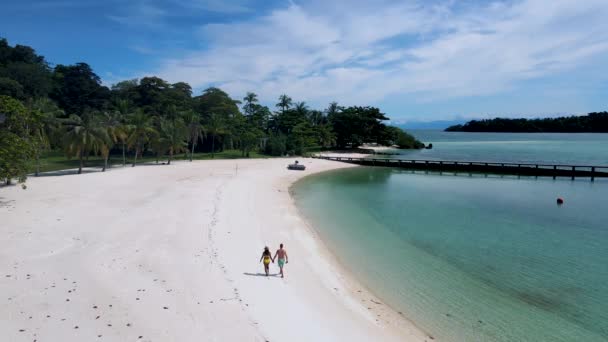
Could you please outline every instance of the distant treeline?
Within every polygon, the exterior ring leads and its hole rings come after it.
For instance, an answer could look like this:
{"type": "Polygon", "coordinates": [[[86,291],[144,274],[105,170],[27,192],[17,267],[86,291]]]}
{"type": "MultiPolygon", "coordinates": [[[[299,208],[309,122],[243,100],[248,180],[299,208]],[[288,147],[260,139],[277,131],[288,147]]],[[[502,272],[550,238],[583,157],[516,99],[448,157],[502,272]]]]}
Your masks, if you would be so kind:
{"type": "Polygon", "coordinates": [[[63,150],[67,158],[74,158],[80,161],[79,173],[91,154],[101,156],[105,162],[104,171],[110,154],[120,155],[124,164],[131,158],[133,167],[144,154],[168,159],[168,164],[177,153],[190,153],[190,160],[195,152],[213,154],[224,149],[239,149],[245,158],[253,151],[274,156],[305,154],[312,150],[335,148],[355,148],[364,143],[377,143],[383,145],[397,145],[403,148],[423,148],[423,144],[399,128],[383,124],[388,118],[377,108],[369,106],[341,106],[334,102],[321,110],[311,108],[304,102],[295,102],[287,94],[280,95],[273,109],[259,103],[257,95],[251,91],[240,99],[231,98],[227,93],[216,87],[209,87],[196,96],[189,84],[183,82],[171,83],[155,76],[122,81],[108,87],[103,85],[100,78],[87,63],[51,65],[31,47],[23,45],[9,46],[7,39],[0,39],[0,179],[8,182],[15,177],[23,179],[32,165],[38,165],[41,154],[49,150],[63,150]]]}
{"type": "Polygon", "coordinates": [[[534,119],[518,119],[498,118],[482,120],[473,120],[468,122],[463,125],[454,125],[449,127],[444,131],[459,132],[512,132],[517,133],[521,132],[542,133],[582,133],[586,132],[597,133],[608,133],[608,112],[594,112],[583,116],[573,116],[552,118],[534,119]]]}

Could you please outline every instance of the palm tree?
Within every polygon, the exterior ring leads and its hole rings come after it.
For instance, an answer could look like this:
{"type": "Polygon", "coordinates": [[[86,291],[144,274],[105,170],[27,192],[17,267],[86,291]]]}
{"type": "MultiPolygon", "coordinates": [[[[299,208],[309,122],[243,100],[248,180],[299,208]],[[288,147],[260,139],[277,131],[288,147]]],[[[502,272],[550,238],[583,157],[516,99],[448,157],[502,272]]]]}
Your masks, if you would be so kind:
{"type": "Polygon", "coordinates": [[[44,97],[33,100],[29,105],[31,112],[35,111],[37,116],[39,116],[39,120],[35,120],[35,125],[31,128],[34,141],[35,165],[36,165],[35,176],[39,176],[40,163],[39,161],[41,152],[50,148],[51,146],[51,139],[60,126],[60,122],[57,118],[65,113],[49,98],[44,97]]]}
{"type": "Polygon", "coordinates": [[[64,135],[64,146],[68,157],[78,156],[79,164],[78,174],[82,174],[82,169],[84,165],[84,156],[91,151],[95,153],[99,152],[104,144],[109,144],[110,139],[105,129],[99,124],[99,119],[89,112],[80,116],[72,115],[63,122],[66,131],[64,135]]]}
{"type": "Polygon", "coordinates": [[[243,107],[245,114],[249,116],[253,115],[253,114],[255,110],[255,105],[258,101],[257,96],[255,93],[250,92],[249,91],[243,99],[245,103],[243,107]]]}
{"type": "Polygon", "coordinates": [[[285,94],[279,96],[279,102],[275,105],[280,108],[283,113],[292,106],[292,99],[288,96],[285,94]]]}
{"type": "Polygon", "coordinates": [[[225,123],[223,119],[217,114],[211,113],[209,117],[209,122],[207,128],[208,132],[211,136],[212,142],[212,147],[211,151],[212,155],[212,158],[214,158],[215,148],[215,141],[216,137],[224,132],[225,127],[225,123]]]}
{"type": "Polygon", "coordinates": [[[337,102],[333,101],[335,102],[331,102],[326,110],[326,113],[328,117],[330,117],[336,114],[340,111],[340,107],[339,107],[337,102]]]}
{"type": "Polygon", "coordinates": [[[185,122],[187,126],[188,139],[191,145],[190,161],[192,162],[194,150],[199,140],[200,139],[205,137],[205,130],[201,123],[201,116],[197,113],[193,111],[187,111],[185,114],[185,122]]]}
{"type": "Polygon", "coordinates": [[[308,113],[308,107],[304,101],[300,102],[295,103],[294,109],[297,114],[301,117],[306,117],[308,113]]]}
{"type": "Polygon", "coordinates": [[[126,152],[127,140],[130,133],[129,130],[129,126],[126,122],[127,117],[132,114],[131,109],[130,102],[125,99],[118,99],[115,103],[116,110],[119,115],[119,119],[121,123],[115,130],[115,135],[121,143],[122,149],[123,163],[123,167],[126,166],[126,152]]]}
{"type": "Polygon", "coordinates": [[[135,155],[133,161],[132,168],[136,165],[138,154],[143,151],[144,144],[148,142],[159,133],[154,128],[152,124],[152,117],[144,113],[142,109],[138,109],[130,118],[129,133],[127,140],[129,147],[135,147],[135,155]]]}
{"type": "Polygon", "coordinates": [[[164,150],[169,152],[168,163],[169,166],[173,157],[174,153],[179,153],[187,149],[187,145],[184,141],[187,135],[187,131],[186,127],[181,118],[174,119],[176,120],[161,119],[160,124],[161,144],[164,148],[164,150]]]}
{"type": "Polygon", "coordinates": [[[104,112],[99,115],[99,121],[102,128],[105,129],[110,139],[107,144],[104,144],[101,148],[101,153],[104,160],[104,165],[102,171],[104,173],[108,166],[109,153],[111,149],[113,144],[121,140],[126,139],[125,134],[123,130],[124,126],[121,121],[121,114],[116,111],[114,112],[104,112]]]}

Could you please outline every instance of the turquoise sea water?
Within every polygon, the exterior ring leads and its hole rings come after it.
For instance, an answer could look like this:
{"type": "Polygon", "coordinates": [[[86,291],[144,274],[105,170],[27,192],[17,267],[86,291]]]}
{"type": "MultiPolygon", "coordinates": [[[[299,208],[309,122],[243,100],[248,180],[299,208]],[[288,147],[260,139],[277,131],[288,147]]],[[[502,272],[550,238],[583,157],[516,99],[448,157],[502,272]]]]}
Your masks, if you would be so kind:
{"type": "Polygon", "coordinates": [[[436,174],[368,167],[328,172],[303,179],[293,187],[297,205],[343,264],[374,292],[438,340],[453,341],[608,341],[608,180],[580,180],[469,175],[436,174]],[[559,207],[555,201],[558,196],[565,198],[565,204],[559,207]]]}
{"type": "Polygon", "coordinates": [[[608,166],[608,134],[578,134],[556,133],[539,134],[519,133],[515,134],[495,133],[480,133],[446,132],[434,130],[412,130],[408,131],[427,144],[431,142],[435,148],[428,150],[420,150],[400,151],[404,158],[418,159],[470,161],[507,162],[591,165],[608,166]]]}

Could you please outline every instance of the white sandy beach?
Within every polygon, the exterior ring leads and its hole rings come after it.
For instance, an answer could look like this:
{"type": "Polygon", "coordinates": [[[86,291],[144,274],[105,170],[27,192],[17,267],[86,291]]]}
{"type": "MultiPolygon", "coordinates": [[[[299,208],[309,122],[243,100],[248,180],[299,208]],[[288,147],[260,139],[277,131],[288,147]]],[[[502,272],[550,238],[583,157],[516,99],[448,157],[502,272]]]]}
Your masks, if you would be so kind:
{"type": "MultiPolygon", "coordinates": [[[[287,190],[294,181],[308,174],[351,165],[322,160],[300,159],[307,167],[305,172],[289,171],[284,167],[293,159],[260,159],[183,162],[172,165],[142,166],[76,175],[29,178],[27,191],[18,186],[0,188],[0,334],[3,341],[273,341],[422,341],[429,338],[407,320],[369,293],[339,266],[298,213],[287,190]],[[265,277],[259,259],[265,244],[274,252],[282,241],[290,256],[285,279],[275,276],[265,277]]],[[[275,264],[271,266],[271,274],[279,271],[275,264]]]]}

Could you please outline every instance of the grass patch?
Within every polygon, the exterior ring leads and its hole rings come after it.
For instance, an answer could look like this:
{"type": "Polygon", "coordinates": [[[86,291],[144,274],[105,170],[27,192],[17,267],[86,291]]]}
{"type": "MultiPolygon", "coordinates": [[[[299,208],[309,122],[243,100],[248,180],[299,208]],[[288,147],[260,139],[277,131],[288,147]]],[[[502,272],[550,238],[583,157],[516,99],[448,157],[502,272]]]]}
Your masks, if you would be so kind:
{"type": "MultiPolygon", "coordinates": [[[[69,159],[60,151],[49,151],[40,158],[40,172],[45,172],[69,169],[74,169],[79,167],[79,159],[69,159]]],[[[266,158],[271,158],[273,157],[255,152],[250,152],[250,157],[246,158],[242,157],[242,152],[238,150],[225,150],[220,152],[216,152],[213,159],[210,153],[194,153],[193,160],[228,159],[243,159],[266,158]]],[[[85,167],[94,167],[103,168],[103,159],[98,156],[90,156],[88,161],[85,161],[85,167]]],[[[145,154],[142,158],[138,158],[137,164],[144,163],[156,163],[156,156],[149,154],[145,154]]],[[[109,161],[112,166],[122,166],[122,155],[117,154],[111,156],[109,161]]],[[[174,156],[173,160],[189,160],[189,155],[180,154],[174,156]]],[[[127,155],[126,165],[130,165],[133,159],[133,155],[127,155]]],[[[160,163],[167,162],[167,156],[161,156],[158,160],[160,163]]],[[[30,170],[31,174],[35,172],[35,165],[31,165],[30,170]]]]}

